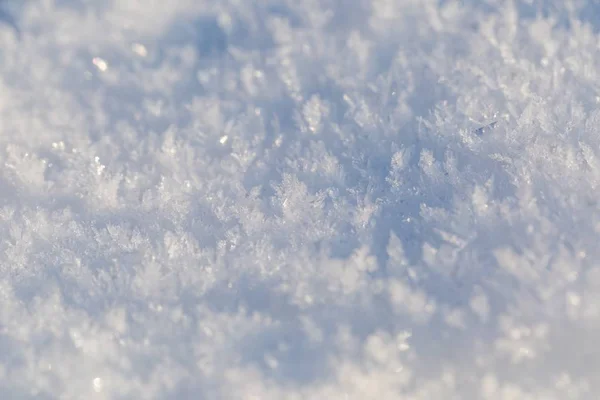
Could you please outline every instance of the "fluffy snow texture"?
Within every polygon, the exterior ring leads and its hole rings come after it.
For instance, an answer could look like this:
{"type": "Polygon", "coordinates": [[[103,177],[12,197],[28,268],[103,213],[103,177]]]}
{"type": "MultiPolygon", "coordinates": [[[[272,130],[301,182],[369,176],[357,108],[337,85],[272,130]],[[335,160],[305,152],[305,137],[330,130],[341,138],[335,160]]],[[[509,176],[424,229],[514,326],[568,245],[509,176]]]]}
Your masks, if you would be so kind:
{"type": "Polygon", "coordinates": [[[600,7],[595,0],[520,1],[516,0],[5,0],[0,5],[0,392],[5,399],[425,399],[597,399],[600,392],[600,84],[600,7]]]}

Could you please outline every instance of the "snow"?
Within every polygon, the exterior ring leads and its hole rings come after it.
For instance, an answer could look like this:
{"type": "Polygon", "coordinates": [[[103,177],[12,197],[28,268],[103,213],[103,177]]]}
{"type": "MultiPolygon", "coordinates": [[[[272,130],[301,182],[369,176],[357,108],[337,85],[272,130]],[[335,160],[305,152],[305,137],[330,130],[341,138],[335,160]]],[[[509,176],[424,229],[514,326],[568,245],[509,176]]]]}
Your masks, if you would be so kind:
{"type": "Polygon", "coordinates": [[[600,247],[600,8],[594,0],[212,0],[5,0],[0,3],[0,393],[10,399],[488,399],[597,399],[600,392],[600,247]]]}

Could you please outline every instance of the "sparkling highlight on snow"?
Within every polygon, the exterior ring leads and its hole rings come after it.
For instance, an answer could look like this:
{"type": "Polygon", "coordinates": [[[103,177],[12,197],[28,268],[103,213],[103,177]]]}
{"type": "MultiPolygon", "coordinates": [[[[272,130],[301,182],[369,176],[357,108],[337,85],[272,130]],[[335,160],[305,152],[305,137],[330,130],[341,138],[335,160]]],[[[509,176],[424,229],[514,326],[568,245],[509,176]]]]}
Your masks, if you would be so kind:
{"type": "Polygon", "coordinates": [[[105,0],[0,0],[0,397],[10,399],[249,399],[596,400],[600,393],[600,201],[600,5],[591,0],[517,0],[175,0],[171,1],[105,0]]]}
{"type": "Polygon", "coordinates": [[[95,66],[102,72],[105,72],[108,68],[108,64],[106,61],[99,57],[94,57],[92,61],[95,66]]]}

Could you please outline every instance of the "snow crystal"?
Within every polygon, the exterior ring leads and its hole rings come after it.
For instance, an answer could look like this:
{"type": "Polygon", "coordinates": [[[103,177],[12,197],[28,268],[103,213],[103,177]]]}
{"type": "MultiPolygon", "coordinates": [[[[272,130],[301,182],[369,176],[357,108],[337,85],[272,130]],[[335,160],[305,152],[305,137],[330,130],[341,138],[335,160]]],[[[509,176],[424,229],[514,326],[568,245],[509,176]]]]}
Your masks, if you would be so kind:
{"type": "Polygon", "coordinates": [[[521,0],[266,0],[262,1],[0,0],[0,394],[10,399],[490,399],[596,399],[600,391],[600,353],[595,339],[600,333],[600,149],[600,8],[595,1],[521,0]]]}

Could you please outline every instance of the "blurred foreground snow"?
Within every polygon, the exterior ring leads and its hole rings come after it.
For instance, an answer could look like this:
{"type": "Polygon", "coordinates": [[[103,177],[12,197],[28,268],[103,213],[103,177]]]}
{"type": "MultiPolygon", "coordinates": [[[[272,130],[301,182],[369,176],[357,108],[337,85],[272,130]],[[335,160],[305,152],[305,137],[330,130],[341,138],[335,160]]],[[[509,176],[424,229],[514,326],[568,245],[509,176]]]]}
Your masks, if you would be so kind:
{"type": "Polygon", "coordinates": [[[595,1],[415,0],[4,0],[0,5],[0,394],[6,399],[517,399],[597,399],[600,392],[600,86],[600,8],[595,1]]]}

